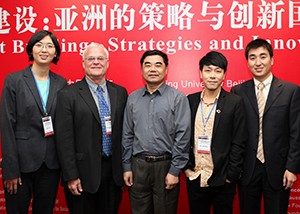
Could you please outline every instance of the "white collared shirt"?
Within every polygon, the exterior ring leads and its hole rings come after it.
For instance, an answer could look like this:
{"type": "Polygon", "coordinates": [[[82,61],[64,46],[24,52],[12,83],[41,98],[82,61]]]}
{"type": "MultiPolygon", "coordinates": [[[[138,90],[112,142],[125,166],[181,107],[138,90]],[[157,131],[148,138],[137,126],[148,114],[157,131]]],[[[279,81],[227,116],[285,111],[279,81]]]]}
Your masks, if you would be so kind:
{"type": "MultiPolygon", "coordinates": [[[[266,102],[270,89],[273,78],[273,74],[271,72],[271,74],[267,79],[263,81],[263,83],[265,86],[263,90],[264,98],[265,98],[265,102],[266,102]]],[[[255,86],[255,92],[257,95],[258,89],[258,84],[261,82],[257,80],[258,79],[253,78],[255,86]]]]}

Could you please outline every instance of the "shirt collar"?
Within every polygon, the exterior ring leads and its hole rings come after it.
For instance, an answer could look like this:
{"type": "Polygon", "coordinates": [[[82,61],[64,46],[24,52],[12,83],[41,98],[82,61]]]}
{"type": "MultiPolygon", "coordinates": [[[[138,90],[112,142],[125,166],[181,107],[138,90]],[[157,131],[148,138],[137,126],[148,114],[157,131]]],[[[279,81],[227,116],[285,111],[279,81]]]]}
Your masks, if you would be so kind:
{"type": "MultiPolygon", "coordinates": [[[[271,72],[271,74],[267,79],[263,81],[263,84],[266,86],[271,85],[271,83],[273,79],[273,75],[271,72]]],[[[258,84],[261,82],[257,80],[258,79],[253,78],[255,86],[258,87],[258,84]]]]}
{"type": "MultiPolygon", "coordinates": [[[[152,94],[156,94],[155,93],[162,95],[165,90],[167,85],[164,83],[152,94]]],[[[148,91],[146,86],[145,85],[144,90],[143,96],[147,95],[145,94],[150,94],[148,91]]]]}
{"type": "MultiPolygon", "coordinates": [[[[86,80],[89,86],[95,91],[97,90],[98,85],[91,81],[89,78],[85,77],[86,80]]],[[[101,87],[105,92],[106,88],[106,79],[102,84],[100,84],[101,87]]]]}
{"type": "MultiPolygon", "coordinates": [[[[205,93],[205,89],[204,88],[200,96],[202,102],[203,102],[203,98],[205,93]]],[[[215,102],[218,101],[222,88],[217,95],[215,99],[215,102]]]]}

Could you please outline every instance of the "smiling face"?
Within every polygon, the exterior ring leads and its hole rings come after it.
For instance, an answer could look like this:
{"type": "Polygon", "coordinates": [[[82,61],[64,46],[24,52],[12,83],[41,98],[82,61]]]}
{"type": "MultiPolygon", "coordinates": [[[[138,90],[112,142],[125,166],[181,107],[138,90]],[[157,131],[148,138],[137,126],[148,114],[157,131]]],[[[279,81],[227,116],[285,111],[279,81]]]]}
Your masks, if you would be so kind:
{"type": "Polygon", "coordinates": [[[271,75],[271,67],[273,64],[273,57],[271,57],[267,49],[263,47],[260,47],[256,49],[250,49],[248,55],[248,66],[254,78],[262,82],[266,79],[271,75]]]}
{"type": "Polygon", "coordinates": [[[205,86],[205,89],[212,91],[214,91],[220,88],[223,80],[224,80],[225,76],[225,74],[224,69],[221,69],[220,67],[212,65],[204,65],[202,71],[201,69],[200,75],[201,79],[202,79],[205,86]]]}
{"type": "Polygon", "coordinates": [[[89,79],[98,84],[102,83],[105,79],[105,77],[107,70],[109,66],[109,61],[107,57],[107,55],[103,47],[99,45],[97,46],[90,46],[84,53],[83,60],[82,64],[86,75],[89,79]]]}
{"type": "Polygon", "coordinates": [[[152,56],[147,56],[144,60],[142,66],[142,74],[147,84],[153,87],[157,87],[157,88],[161,85],[162,85],[167,74],[168,68],[165,64],[162,57],[158,55],[150,55],[152,56]]]}
{"type": "Polygon", "coordinates": [[[56,51],[55,47],[52,40],[50,36],[48,36],[50,35],[46,36],[41,40],[39,42],[35,43],[32,49],[32,53],[33,59],[35,64],[42,65],[50,65],[54,57],[55,57],[56,51]]]}

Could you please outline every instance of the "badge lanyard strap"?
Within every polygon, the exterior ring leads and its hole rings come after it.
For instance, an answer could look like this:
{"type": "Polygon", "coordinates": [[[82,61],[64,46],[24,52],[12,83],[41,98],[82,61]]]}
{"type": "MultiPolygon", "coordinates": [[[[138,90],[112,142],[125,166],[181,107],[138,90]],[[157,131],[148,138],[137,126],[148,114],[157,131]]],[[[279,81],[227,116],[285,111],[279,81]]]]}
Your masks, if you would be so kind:
{"type": "Polygon", "coordinates": [[[215,107],[217,102],[215,100],[214,104],[211,109],[206,119],[206,121],[204,121],[204,114],[202,101],[201,100],[200,105],[201,109],[202,121],[204,127],[204,131],[206,135],[206,126],[211,115],[213,110],[215,107]]]}
{"type": "MultiPolygon", "coordinates": [[[[42,97],[42,96],[38,83],[34,74],[32,70],[33,69],[31,69],[35,82],[37,87],[41,102],[42,102],[43,110],[44,110],[44,114],[45,116],[49,115],[47,113],[46,104],[43,98],[42,97]]],[[[50,77],[48,75],[47,84],[47,97],[49,93],[49,81],[50,77]]]]}

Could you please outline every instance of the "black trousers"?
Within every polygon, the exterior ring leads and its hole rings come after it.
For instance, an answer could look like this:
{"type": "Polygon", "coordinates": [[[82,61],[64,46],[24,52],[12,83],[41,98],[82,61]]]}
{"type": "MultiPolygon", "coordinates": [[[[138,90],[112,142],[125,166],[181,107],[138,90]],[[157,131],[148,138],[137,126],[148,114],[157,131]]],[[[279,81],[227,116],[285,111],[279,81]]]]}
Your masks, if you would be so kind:
{"type": "Polygon", "coordinates": [[[212,209],[214,214],[231,214],[233,211],[233,202],[236,190],[236,184],[227,183],[221,186],[209,187],[200,187],[200,175],[197,179],[193,180],[186,179],[187,188],[189,205],[191,214],[210,214],[212,209]]]}
{"type": "Polygon", "coordinates": [[[166,160],[154,162],[150,162],[136,157],[132,157],[133,186],[129,188],[130,201],[133,214],[175,214],[177,211],[177,207],[179,191],[179,184],[174,188],[170,190],[165,190],[165,178],[168,172],[170,165],[170,160],[166,160]]]}
{"type": "Polygon", "coordinates": [[[32,204],[32,214],[52,214],[55,203],[60,177],[60,170],[53,170],[49,169],[44,163],[37,171],[29,173],[21,173],[22,185],[18,185],[17,194],[11,195],[5,191],[6,209],[8,214],[28,214],[28,211],[31,199],[33,199],[32,204]]]}
{"type": "Polygon", "coordinates": [[[65,196],[68,207],[71,214],[97,214],[101,213],[106,214],[117,214],[118,210],[122,197],[122,187],[116,185],[113,179],[112,174],[112,160],[104,158],[102,161],[101,171],[102,171],[101,179],[101,183],[99,188],[97,192],[92,194],[92,193],[85,192],[83,191],[80,196],[74,196],[67,187],[64,188],[65,196]]]}
{"type": "Polygon", "coordinates": [[[289,198],[290,194],[290,190],[285,190],[283,186],[280,190],[272,188],[268,180],[265,167],[261,162],[257,159],[255,168],[254,173],[250,182],[247,186],[239,184],[238,188],[239,192],[239,197],[241,214],[260,214],[261,209],[262,197],[264,202],[264,214],[286,214],[288,210],[289,198]]]}

